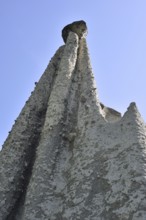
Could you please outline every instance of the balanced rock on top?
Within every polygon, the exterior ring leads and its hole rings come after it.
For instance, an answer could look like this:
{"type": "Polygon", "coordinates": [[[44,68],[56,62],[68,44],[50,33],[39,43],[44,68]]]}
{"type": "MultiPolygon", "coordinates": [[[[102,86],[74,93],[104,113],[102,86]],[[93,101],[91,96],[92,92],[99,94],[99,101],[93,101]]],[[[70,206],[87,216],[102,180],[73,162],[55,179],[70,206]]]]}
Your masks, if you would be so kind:
{"type": "Polygon", "coordinates": [[[87,35],[87,28],[86,21],[85,23],[82,19],[81,21],[77,21],[70,24],[64,27],[62,31],[62,37],[65,43],[66,43],[69,32],[71,31],[77,34],[79,38],[83,38],[82,37],[87,35]]]}

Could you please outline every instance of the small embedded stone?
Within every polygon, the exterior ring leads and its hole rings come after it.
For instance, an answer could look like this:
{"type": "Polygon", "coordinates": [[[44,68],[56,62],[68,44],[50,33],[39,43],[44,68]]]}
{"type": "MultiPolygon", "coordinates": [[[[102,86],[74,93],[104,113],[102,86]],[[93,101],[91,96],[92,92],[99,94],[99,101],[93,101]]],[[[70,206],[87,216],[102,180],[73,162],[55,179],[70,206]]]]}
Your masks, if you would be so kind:
{"type": "Polygon", "coordinates": [[[86,98],[83,96],[81,96],[81,102],[84,103],[86,102],[86,98]]]}
{"type": "Polygon", "coordinates": [[[75,139],[76,135],[76,133],[75,132],[71,132],[68,137],[68,140],[71,142],[75,139]]]}

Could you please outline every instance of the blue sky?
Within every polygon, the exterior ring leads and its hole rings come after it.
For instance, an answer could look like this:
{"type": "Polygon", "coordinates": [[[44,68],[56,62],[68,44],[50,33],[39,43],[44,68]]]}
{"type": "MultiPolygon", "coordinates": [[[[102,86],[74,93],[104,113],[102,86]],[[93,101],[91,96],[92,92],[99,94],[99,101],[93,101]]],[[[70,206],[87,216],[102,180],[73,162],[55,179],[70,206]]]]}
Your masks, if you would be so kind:
{"type": "Polygon", "coordinates": [[[104,104],[117,110],[123,114],[131,102],[135,101],[141,114],[146,122],[146,103],[145,105],[146,83],[146,0],[85,0],[78,0],[70,1],[64,0],[60,1],[54,0],[50,1],[46,0],[0,0],[0,25],[1,29],[0,40],[0,100],[1,104],[0,113],[0,146],[4,142],[16,118],[19,114],[26,101],[34,88],[34,82],[38,81],[45,69],[48,63],[55,52],[63,43],[61,36],[61,31],[64,26],[74,21],[83,19],[87,22],[88,28],[88,34],[87,39],[93,70],[95,76],[99,97],[104,104]]]}

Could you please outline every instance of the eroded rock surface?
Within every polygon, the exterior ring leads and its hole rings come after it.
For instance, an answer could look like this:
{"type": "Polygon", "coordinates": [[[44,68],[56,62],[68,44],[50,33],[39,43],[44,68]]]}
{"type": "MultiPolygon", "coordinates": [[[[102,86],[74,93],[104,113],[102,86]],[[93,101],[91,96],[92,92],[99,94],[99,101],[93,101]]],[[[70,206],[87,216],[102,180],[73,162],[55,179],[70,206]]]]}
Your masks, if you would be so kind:
{"type": "Polygon", "coordinates": [[[107,107],[102,103],[100,103],[102,109],[102,113],[105,119],[110,122],[114,122],[120,120],[122,116],[121,117],[121,113],[109,107],[107,107]]]}
{"type": "Polygon", "coordinates": [[[59,49],[51,60],[45,72],[36,86],[34,91],[25,105],[16,121],[8,137],[0,154],[0,220],[114,220],[146,220],[146,131],[145,124],[140,115],[135,103],[131,103],[123,117],[117,111],[107,107],[101,103],[96,93],[94,77],[92,71],[86,40],[73,30],[68,32],[66,44],[59,49]]]}

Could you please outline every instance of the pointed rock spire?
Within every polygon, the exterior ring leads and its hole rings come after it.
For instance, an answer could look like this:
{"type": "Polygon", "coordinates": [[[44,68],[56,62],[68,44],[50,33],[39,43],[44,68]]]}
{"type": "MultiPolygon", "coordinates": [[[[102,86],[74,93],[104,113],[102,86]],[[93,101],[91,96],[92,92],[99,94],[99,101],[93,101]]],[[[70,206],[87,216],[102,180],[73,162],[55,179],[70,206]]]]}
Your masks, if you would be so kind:
{"type": "Polygon", "coordinates": [[[98,98],[91,66],[85,35],[87,31],[86,23],[83,21],[78,21],[66,26],[62,32],[65,45],[60,47],[52,59],[33,92],[16,121],[8,137],[0,154],[0,220],[34,220],[38,219],[43,220],[63,220],[76,219],[129,220],[146,219],[145,205],[146,201],[145,177],[146,173],[146,140],[145,125],[138,112],[135,104],[131,104],[128,110],[122,118],[120,113],[102,104],[98,98]]]}

